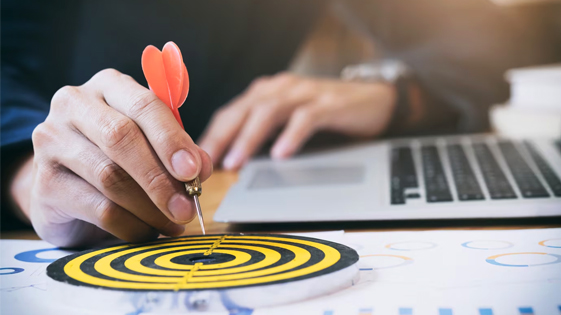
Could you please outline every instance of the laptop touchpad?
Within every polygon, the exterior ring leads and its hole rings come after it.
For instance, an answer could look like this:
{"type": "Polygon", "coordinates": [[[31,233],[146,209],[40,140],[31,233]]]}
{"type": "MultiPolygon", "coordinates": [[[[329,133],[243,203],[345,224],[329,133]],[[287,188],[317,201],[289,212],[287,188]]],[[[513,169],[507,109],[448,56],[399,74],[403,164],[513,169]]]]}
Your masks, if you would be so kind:
{"type": "Polygon", "coordinates": [[[285,168],[281,169],[271,168],[263,168],[257,170],[249,185],[249,189],[291,188],[289,187],[310,186],[343,185],[348,184],[359,184],[363,182],[365,171],[364,165],[357,165],[355,166],[312,167],[285,168]]]}

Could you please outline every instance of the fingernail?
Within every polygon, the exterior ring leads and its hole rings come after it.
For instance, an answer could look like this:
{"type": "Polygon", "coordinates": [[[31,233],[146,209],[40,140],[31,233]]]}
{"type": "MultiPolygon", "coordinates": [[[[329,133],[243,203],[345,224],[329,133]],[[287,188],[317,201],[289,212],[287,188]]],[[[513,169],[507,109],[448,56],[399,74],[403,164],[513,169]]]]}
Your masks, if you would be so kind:
{"type": "Polygon", "coordinates": [[[171,159],[171,163],[174,170],[182,179],[186,181],[194,179],[198,173],[198,169],[199,167],[196,159],[193,154],[186,150],[180,150],[173,154],[171,159]]]}
{"type": "Polygon", "coordinates": [[[169,221],[162,229],[162,234],[169,236],[178,236],[182,234],[185,230],[185,226],[180,224],[177,224],[171,221],[169,221]]]}
{"type": "Polygon", "coordinates": [[[171,197],[168,203],[168,208],[170,212],[176,221],[181,222],[187,222],[191,221],[194,217],[195,212],[192,204],[187,198],[187,197],[179,193],[177,193],[171,197]]]}
{"type": "Polygon", "coordinates": [[[243,156],[238,152],[236,151],[230,151],[225,158],[223,162],[223,167],[228,170],[232,170],[237,168],[241,164],[243,156]]]}

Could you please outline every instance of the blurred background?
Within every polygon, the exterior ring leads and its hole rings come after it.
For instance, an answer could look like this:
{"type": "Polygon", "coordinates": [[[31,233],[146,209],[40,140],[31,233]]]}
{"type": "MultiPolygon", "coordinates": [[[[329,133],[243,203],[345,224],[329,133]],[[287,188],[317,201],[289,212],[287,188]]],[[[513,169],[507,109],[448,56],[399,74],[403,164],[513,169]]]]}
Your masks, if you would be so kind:
{"type": "MultiPolygon", "coordinates": [[[[292,62],[290,68],[293,72],[306,75],[338,76],[345,66],[349,64],[369,62],[383,58],[382,47],[376,48],[373,38],[346,23],[341,15],[342,8],[336,4],[332,4],[321,15],[316,24],[292,62]]],[[[497,6],[504,13],[535,27],[538,33],[542,33],[544,40],[552,42],[552,47],[557,47],[556,54],[561,61],[561,1],[557,0],[494,0],[490,2],[497,6]]],[[[515,28],[511,32],[518,32],[515,28]]]]}
{"type": "MultiPolygon", "coordinates": [[[[529,45],[534,43],[536,47],[529,47],[534,53],[521,58],[520,68],[505,70],[503,83],[505,92],[497,100],[497,104],[486,104],[489,108],[490,130],[502,135],[518,137],[561,137],[561,62],[561,7],[561,0],[488,0],[500,14],[515,22],[516,26],[507,31],[513,34],[528,32],[530,38],[529,45]]],[[[320,16],[316,24],[290,65],[290,71],[302,75],[338,77],[345,67],[351,64],[358,64],[378,62],[391,57],[391,53],[385,53],[383,45],[377,44],[375,37],[353,26],[353,21],[345,20],[341,3],[334,2],[320,16]]],[[[506,51],[507,55],[498,57],[506,59],[525,53],[517,50],[506,51]]]]}

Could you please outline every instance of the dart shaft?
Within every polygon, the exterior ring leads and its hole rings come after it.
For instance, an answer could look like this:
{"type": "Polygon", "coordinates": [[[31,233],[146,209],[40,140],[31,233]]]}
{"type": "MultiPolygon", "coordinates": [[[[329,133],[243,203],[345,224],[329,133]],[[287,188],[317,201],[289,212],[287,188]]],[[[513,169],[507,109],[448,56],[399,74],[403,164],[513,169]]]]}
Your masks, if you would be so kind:
{"type": "Polygon", "coordinates": [[[199,200],[197,195],[192,196],[194,197],[195,205],[199,221],[203,235],[206,235],[206,231],[205,230],[203,217],[200,205],[199,200]]]}

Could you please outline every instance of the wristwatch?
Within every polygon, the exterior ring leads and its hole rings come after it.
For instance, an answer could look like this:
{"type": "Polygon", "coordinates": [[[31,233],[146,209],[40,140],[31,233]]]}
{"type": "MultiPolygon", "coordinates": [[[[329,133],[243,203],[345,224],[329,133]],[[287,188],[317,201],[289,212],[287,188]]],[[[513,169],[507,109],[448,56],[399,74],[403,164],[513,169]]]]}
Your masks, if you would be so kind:
{"type": "Polygon", "coordinates": [[[389,125],[386,132],[392,134],[399,130],[401,125],[406,124],[411,112],[410,97],[409,99],[412,78],[412,74],[408,67],[401,61],[392,59],[388,59],[377,62],[352,65],[345,67],[341,73],[341,79],[348,81],[373,82],[379,82],[391,84],[395,86],[397,93],[397,99],[395,108],[389,125]]]}
{"type": "Polygon", "coordinates": [[[346,66],[341,73],[341,79],[349,81],[384,82],[394,84],[398,81],[398,79],[409,75],[409,69],[404,63],[398,60],[390,59],[377,62],[359,64],[346,66]]]}

